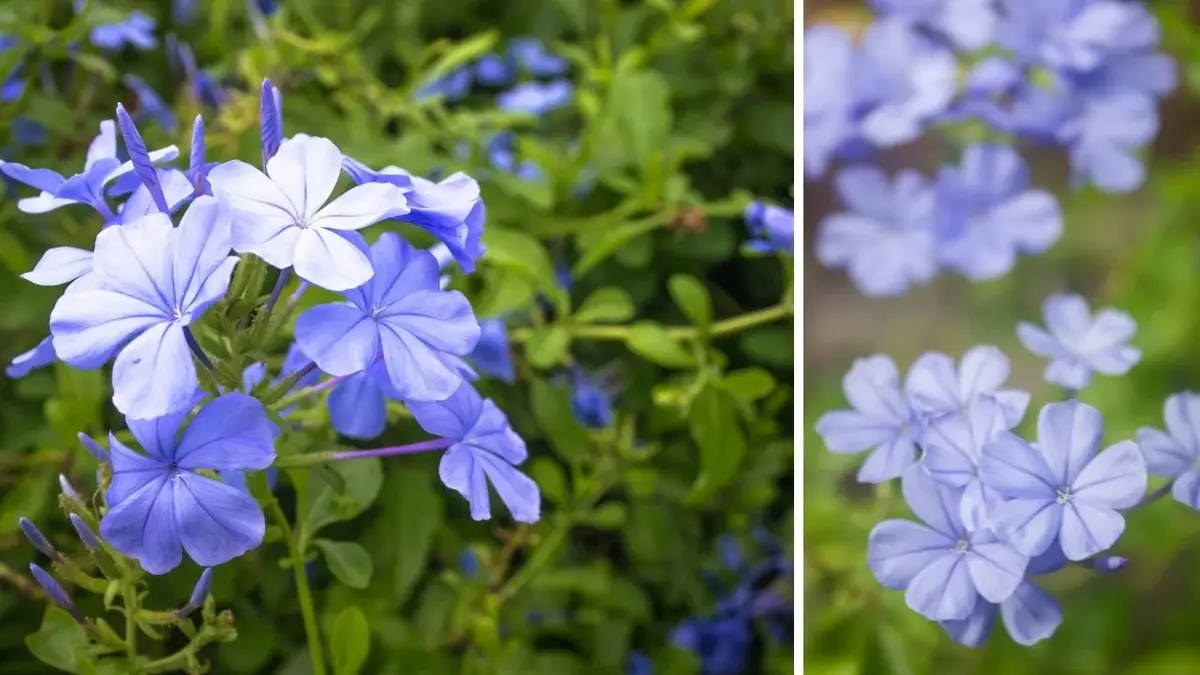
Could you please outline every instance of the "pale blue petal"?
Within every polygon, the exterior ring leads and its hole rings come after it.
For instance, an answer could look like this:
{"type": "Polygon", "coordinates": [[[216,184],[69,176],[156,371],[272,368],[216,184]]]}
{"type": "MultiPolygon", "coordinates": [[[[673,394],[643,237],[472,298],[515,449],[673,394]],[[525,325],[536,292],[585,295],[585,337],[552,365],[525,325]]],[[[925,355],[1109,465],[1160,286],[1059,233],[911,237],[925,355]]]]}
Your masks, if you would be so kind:
{"type": "Polygon", "coordinates": [[[1029,646],[1052,636],[1062,622],[1063,616],[1061,606],[1051,595],[1035,585],[1023,582],[1016,590],[1000,607],[1000,613],[1006,629],[1013,641],[1024,646],[1029,646]]]}
{"type": "Polygon", "coordinates": [[[1029,561],[1029,557],[1018,552],[1002,542],[978,543],[973,542],[970,551],[966,554],[967,564],[973,584],[983,598],[992,603],[999,603],[1008,598],[1022,582],[1029,561]]]}
{"type": "Polygon", "coordinates": [[[525,523],[536,523],[540,518],[540,492],[536,483],[522,472],[497,456],[489,453],[477,453],[476,457],[489,481],[515,521],[525,523]]]}
{"type": "Polygon", "coordinates": [[[1055,487],[1072,485],[1083,469],[1092,460],[1100,446],[1103,422],[1099,411],[1093,407],[1078,401],[1048,403],[1039,414],[1037,428],[1038,445],[1051,473],[1055,487]]]}
{"type": "Polygon", "coordinates": [[[1051,383],[1059,385],[1069,390],[1080,390],[1086,387],[1091,381],[1091,370],[1087,364],[1073,357],[1053,360],[1048,364],[1044,374],[1044,379],[1051,383]]]}
{"type": "Polygon", "coordinates": [[[48,336],[41,341],[32,349],[22,353],[13,358],[5,372],[10,379],[19,379],[36,369],[53,363],[57,358],[53,343],[53,338],[48,336]]]}
{"type": "Polygon", "coordinates": [[[515,372],[505,324],[502,319],[496,318],[480,321],[480,338],[475,348],[468,357],[472,365],[486,375],[511,383],[515,380],[515,372]]]}
{"type": "Polygon", "coordinates": [[[1154,428],[1144,427],[1137,431],[1136,441],[1146,460],[1148,472],[1153,475],[1174,478],[1186,472],[1197,459],[1194,452],[1174,437],[1154,428]]]}
{"type": "Polygon", "coordinates": [[[1179,476],[1174,482],[1172,486],[1172,495],[1179,502],[1188,506],[1194,510],[1200,512],[1200,471],[1194,470],[1188,470],[1179,476]]]}
{"type": "Polygon", "coordinates": [[[110,433],[108,457],[112,467],[112,478],[105,494],[107,502],[110,506],[122,502],[128,497],[147,485],[160,479],[166,474],[166,465],[158,459],[141,455],[126,447],[110,433]]]}
{"type": "Polygon", "coordinates": [[[279,188],[294,207],[293,213],[298,216],[296,223],[310,223],[333,192],[341,172],[342,156],[336,145],[328,139],[299,134],[282,142],[277,153],[267,162],[266,173],[279,188]]]}
{"type": "Polygon", "coordinates": [[[182,469],[245,470],[262,470],[270,466],[275,459],[273,426],[262,404],[251,396],[236,392],[225,394],[205,404],[185,430],[173,458],[182,469]]]}
{"type": "Polygon", "coordinates": [[[910,368],[905,383],[905,390],[912,399],[914,407],[922,413],[931,414],[957,411],[964,401],[959,394],[959,379],[953,359],[947,355],[939,352],[927,352],[919,357],[910,368]]]}
{"type": "Polygon", "coordinates": [[[903,520],[889,520],[878,524],[872,530],[868,539],[867,563],[874,575],[885,588],[896,590],[906,589],[916,575],[953,550],[956,540],[914,522],[903,520]]]}
{"type": "Polygon", "coordinates": [[[961,414],[947,414],[933,421],[923,432],[921,445],[925,451],[922,464],[926,471],[942,484],[960,489],[964,488],[976,478],[978,462],[980,458],[979,451],[972,436],[972,431],[969,423],[961,414]]]}
{"type": "Polygon", "coordinates": [[[997,535],[1025,555],[1034,556],[1042,554],[1053,544],[1063,522],[1063,507],[1050,498],[1018,498],[991,505],[988,510],[989,524],[997,535]]]}
{"type": "Polygon", "coordinates": [[[370,280],[374,273],[371,261],[358,247],[334,231],[314,227],[302,230],[295,245],[294,264],[296,274],[302,279],[322,288],[335,291],[344,291],[358,287],[370,280]]]}
{"type": "Polygon", "coordinates": [[[173,460],[180,430],[190,411],[184,410],[155,418],[147,419],[126,418],[126,423],[134,438],[151,457],[161,464],[168,464],[173,460]]]}
{"type": "Polygon", "coordinates": [[[1056,488],[1062,485],[1054,483],[1054,477],[1043,456],[1039,451],[1023,440],[1006,431],[1001,431],[985,446],[980,464],[980,475],[984,484],[1008,497],[1038,498],[1053,499],[1056,488]]]}
{"type": "Polygon", "coordinates": [[[32,270],[21,275],[23,279],[42,286],[55,286],[70,282],[91,271],[93,255],[91,251],[72,247],[56,247],[47,250],[32,270]]]}
{"type": "Polygon", "coordinates": [[[475,268],[475,262],[483,253],[482,236],[486,210],[480,195],[479,185],[473,178],[461,173],[455,173],[436,184],[427,182],[417,183],[414,192],[409,195],[408,202],[410,213],[403,219],[432,233],[445,244],[464,273],[472,273],[475,268]]]}
{"type": "Polygon", "coordinates": [[[103,540],[120,552],[137,560],[146,572],[156,575],[163,574],[177,567],[182,560],[181,528],[176,519],[172,482],[164,472],[115,504],[110,502],[110,507],[100,521],[100,534],[103,540]]]}
{"type": "Polygon", "coordinates": [[[64,177],[57,172],[47,169],[33,169],[21,164],[13,162],[0,162],[0,171],[13,180],[43,192],[55,193],[64,181],[64,177]]]}
{"type": "Polygon", "coordinates": [[[843,379],[843,392],[854,409],[878,419],[888,419],[902,423],[910,421],[908,407],[900,390],[898,370],[891,358],[883,355],[878,355],[867,358],[857,359],[843,379]]]}
{"type": "Polygon", "coordinates": [[[996,391],[993,395],[1000,405],[1002,410],[1006,429],[1012,429],[1020,423],[1024,416],[1031,398],[1030,392],[1011,389],[996,391]]]}
{"type": "Polygon", "coordinates": [[[175,231],[169,216],[156,213],[123,225],[105,229],[97,236],[92,271],[106,279],[106,288],[133,297],[158,308],[166,315],[175,310],[175,297],[171,255],[163,255],[172,247],[175,231]]]}
{"type": "Polygon", "coordinates": [[[213,197],[201,196],[190,205],[175,232],[175,258],[173,262],[173,282],[176,305],[185,313],[195,311],[195,306],[210,303],[223,296],[228,287],[229,277],[236,259],[230,257],[231,233],[230,209],[213,197]]]}
{"type": "Polygon", "coordinates": [[[325,304],[310,308],[297,318],[295,329],[296,343],[308,358],[315,362],[322,371],[337,376],[348,375],[365,370],[376,358],[380,350],[380,333],[377,324],[356,307],[348,304],[325,304]]]}
{"type": "Polygon", "coordinates": [[[1061,529],[1059,535],[1061,547],[1065,556],[1072,561],[1079,561],[1110,548],[1124,531],[1125,523],[1121,514],[1108,508],[1074,501],[1062,508],[1061,529]]]}
{"type": "Polygon", "coordinates": [[[292,267],[296,244],[300,234],[295,208],[280,188],[258,169],[244,162],[235,160],[215,166],[209,173],[208,180],[215,197],[226,203],[231,208],[233,249],[243,253],[255,253],[276,268],[292,267]]]}
{"type": "Polygon", "coordinates": [[[50,315],[50,328],[55,349],[60,359],[76,368],[87,369],[96,368],[108,361],[121,346],[150,327],[169,320],[159,307],[130,296],[106,290],[92,290],[65,294],[60,297],[50,315]]]}
{"type": "Polygon", "coordinates": [[[368,183],[352,188],[319,210],[309,223],[310,227],[349,231],[358,230],[387,218],[401,216],[408,213],[407,201],[403,190],[385,183],[368,183]]]}
{"type": "Polygon", "coordinates": [[[466,356],[474,349],[480,337],[480,328],[469,302],[463,294],[457,291],[416,291],[397,299],[379,312],[379,322],[395,331],[408,333],[433,349],[455,355],[466,356]]]}
{"type": "Polygon", "coordinates": [[[880,446],[892,441],[901,434],[899,425],[889,420],[878,420],[858,412],[849,410],[827,412],[817,421],[815,429],[825,443],[829,451],[837,453],[855,453],[880,446]]]}
{"type": "Polygon", "coordinates": [[[173,506],[179,526],[182,545],[192,559],[201,566],[210,567],[225,563],[261,545],[265,532],[265,519],[262,511],[254,498],[232,486],[189,472],[182,472],[174,482],[173,506]]]}
{"type": "Polygon", "coordinates": [[[984,345],[972,348],[963,355],[958,372],[958,396],[960,401],[970,401],[973,396],[980,394],[995,394],[1009,376],[1010,364],[1008,357],[998,348],[984,345]]]}
{"type": "Polygon", "coordinates": [[[934,530],[948,537],[956,539],[965,539],[967,534],[960,517],[960,507],[962,496],[962,490],[946,486],[938,482],[919,464],[907,469],[902,478],[902,492],[907,503],[914,514],[934,530]]]}
{"type": "Polygon", "coordinates": [[[975,607],[969,616],[964,619],[945,621],[939,622],[950,638],[956,642],[970,648],[977,648],[982,646],[987,640],[994,625],[997,614],[997,605],[986,602],[977,602],[975,607]]]}
{"type": "Polygon", "coordinates": [[[382,388],[372,371],[368,370],[352,375],[335,388],[328,397],[329,416],[332,426],[341,435],[361,440],[370,440],[379,436],[386,430],[386,399],[382,388]]]}
{"type": "Polygon", "coordinates": [[[857,478],[859,482],[870,483],[879,483],[899,477],[911,466],[916,463],[916,446],[910,437],[906,433],[881,446],[869,454],[858,472],[857,478]]]}
{"type": "Polygon", "coordinates": [[[1023,346],[1032,353],[1043,358],[1058,358],[1066,352],[1058,340],[1042,329],[1032,324],[1025,322],[1020,322],[1017,327],[1017,334],[1023,346]]]}
{"type": "Polygon", "coordinates": [[[1131,441],[1122,441],[1111,446],[1100,453],[1085,466],[1071,486],[1075,502],[1115,509],[1127,509],[1138,503],[1144,495],[1147,487],[1147,469],[1145,460],[1137,445],[1131,441]]]}
{"type": "Polygon", "coordinates": [[[417,422],[426,432],[445,438],[458,440],[463,439],[479,420],[483,412],[483,401],[474,387],[465,383],[458,387],[452,395],[445,400],[432,402],[424,402],[414,401],[409,403],[409,408],[417,422]]]}
{"type": "Polygon", "coordinates": [[[164,321],[148,328],[121,350],[113,365],[113,404],[125,416],[141,419],[150,419],[191,408],[199,385],[192,356],[186,341],[183,326],[178,323],[164,321]]]}
{"type": "Polygon", "coordinates": [[[905,597],[909,607],[927,618],[937,621],[967,619],[979,600],[979,596],[972,582],[965,556],[951,552],[935,560],[916,575],[907,589],[905,597]]]}

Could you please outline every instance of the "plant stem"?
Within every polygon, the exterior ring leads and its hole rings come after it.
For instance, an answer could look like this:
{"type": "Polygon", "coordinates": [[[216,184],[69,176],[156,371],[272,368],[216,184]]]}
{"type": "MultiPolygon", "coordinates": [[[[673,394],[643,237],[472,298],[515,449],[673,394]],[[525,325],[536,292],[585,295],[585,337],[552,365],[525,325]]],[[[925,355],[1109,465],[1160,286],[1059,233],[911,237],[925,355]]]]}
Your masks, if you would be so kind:
{"type": "Polygon", "coordinates": [[[215,371],[215,366],[205,353],[192,333],[186,325],[183,329],[185,340],[188,346],[205,368],[211,371],[215,371]]]}
{"type": "Polygon", "coordinates": [[[1151,492],[1146,494],[1138,503],[1126,510],[1127,513],[1151,504],[1165,496],[1171,492],[1173,487],[1173,482],[1168,482],[1151,492]]]}
{"type": "MultiPolygon", "coordinates": [[[[793,313],[793,306],[789,300],[772,306],[713,323],[707,330],[708,336],[717,337],[730,334],[788,317],[793,313]]],[[[607,340],[625,340],[631,332],[631,327],[624,325],[563,324],[572,336],[578,339],[607,340]]],[[[686,326],[668,327],[667,332],[671,337],[682,340],[696,338],[701,334],[701,330],[695,327],[686,326]]],[[[523,342],[529,339],[532,332],[530,328],[514,329],[509,335],[511,342],[523,342]]]]}
{"type": "Polygon", "coordinates": [[[298,597],[304,625],[310,658],[312,665],[313,675],[326,675],[326,669],[321,638],[316,619],[314,605],[305,567],[306,563],[293,531],[277,500],[272,499],[267,507],[272,517],[280,527],[290,555],[298,597]]]}
{"type": "Polygon", "coordinates": [[[283,456],[277,459],[274,466],[278,468],[299,468],[339,460],[350,460],[374,457],[384,457],[445,449],[454,443],[454,439],[442,438],[436,438],[405,445],[363,450],[349,450],[345,451],[331,450],[309,453],[283,456]]]}
{"type": "Polygon", "coordinates": [[[125,581],[122,591],[126,618],[125,625],[125,643],[127,656],[131,661],[137,656],[136,633],[137,629],[136,620],[137,608],[136,585],[125,581]]]}
{"type": "Polygon", "coordinates": [[[335,387],[351,376],[337,376],[329,379],[316,385],[296,390],[272,403],[268,406],[272,409],[277,410],[284,409],[311,396],[335,387]]]}

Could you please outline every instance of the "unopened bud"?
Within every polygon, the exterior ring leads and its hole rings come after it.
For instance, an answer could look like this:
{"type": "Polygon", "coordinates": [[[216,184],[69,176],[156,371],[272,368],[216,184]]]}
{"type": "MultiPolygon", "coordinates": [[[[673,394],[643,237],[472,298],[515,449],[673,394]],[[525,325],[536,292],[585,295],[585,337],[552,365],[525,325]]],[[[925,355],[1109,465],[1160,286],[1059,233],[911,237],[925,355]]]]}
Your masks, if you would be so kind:
{"type": "Polygon", "coordinates": [[[78,492],[73,487],[64,475],[60,474],[58,478],[59,483],[62,494],[71,499],[83,501],[78,492]]]}
{"type": "Polygon", "coordinates": [[[34,523],[23,517],[19,518],[19,526],[25,536],[33,547],[54,560],[59,560],[60,556],[56,549],[47,540],[34,523]]]}
{"type": "Polygon", "coordinates": [[[35,563],[30,563],[29,569],[34,578],[52,600],[61,607],[66,610],[80,623],[84,623],[84,617],[74,605],[64,588],[48,573],[35,563]]]}
{"type": "Polygon", "coordinates": [[[94,551],[101,549],[99,540],[91,529],[83,519],[77,514],[71,513],[69,517],[80,539],[89,550],[94,551]]]}
{"type": "Polygon", "coordinates": [[[189,599],[186,605],[177,611],[177,615],[181,618],[185,617],[202,607],[210,591],[212,576],[212,568],[206,568],[196,583],[189,599]]]}
{"type": "Polygon", "coordinates": [[[1088,561],[1088,565],[1094,569],[1101,572],[1108,573],[1116,572],[1124,567],[1128,561],[1126,558],[1119,556],[1103,556],[1088,561]]]}
{"type": "Polygon", "coordinates": [[[83,445],[93,456],[99,463],[107,463],[111,461],[109,452],[87,434],[80,432],[77,437],[83,445]]]}

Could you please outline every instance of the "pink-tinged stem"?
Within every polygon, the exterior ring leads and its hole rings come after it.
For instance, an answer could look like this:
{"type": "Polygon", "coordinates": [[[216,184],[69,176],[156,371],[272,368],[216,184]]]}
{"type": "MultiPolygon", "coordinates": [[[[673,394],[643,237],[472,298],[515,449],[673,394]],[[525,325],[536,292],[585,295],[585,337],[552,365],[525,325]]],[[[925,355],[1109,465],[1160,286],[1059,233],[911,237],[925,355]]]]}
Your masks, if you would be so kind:
{"type": "Polygon", "coordinates": [[[437,438],[406,445],[395,446],[366,450],[343,451],[333,453],[331,459],[338,460],[360,459],[371,457],[382,457],[411,454],[422,452],[445,449],[454,443],[454,439],[437,438]]]}

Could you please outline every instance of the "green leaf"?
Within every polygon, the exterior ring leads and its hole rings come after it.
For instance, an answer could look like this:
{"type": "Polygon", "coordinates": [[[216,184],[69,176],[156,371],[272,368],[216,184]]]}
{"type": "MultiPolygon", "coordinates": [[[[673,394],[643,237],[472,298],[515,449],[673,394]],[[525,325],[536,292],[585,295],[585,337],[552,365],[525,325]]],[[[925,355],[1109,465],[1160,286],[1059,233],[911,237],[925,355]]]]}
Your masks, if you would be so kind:
{"type": "Polygon", "coordinates": [[[635,307],[627,292],[619,287],[607,286],[596,290],[584,300],[574,315],[574,320],[580,323],[620,323],[631,319],[635,314],[635,307]]]}
{"type": "Polygon", "coordinates": [[[648,360],[666,367],[684,368],[694,365],[694,359],[664,327],[659,324],[647,321],[642,321],[632,325],[625,341],[632,352],[648,360]]]}
{"type": "Polygon", "coordinates": [[[483,241],[487,250],[482,260],[488,264],[508,269],[521,275],[534,285],[536,289],[552,299],[557,309],[563,314],[568,314],[569,300],[564,290],[559,284],[550,256],[543,245],[535,238],[525,233],[493,226],[489,226],[484,232],[483,241]]]}
{"type": "Polygon", "coordinates": [[[475,60],[492,49],[498,38],[498,34],[493,30],[473,36],[449,47],[431,64],[421,69],[423,77],[421,84],[435,80],[449,73],[454,70],[475,60]]]}
{"type": "Polygon", "coordinates": [[[434,538],[444,521],[444,504],[441,490],[433,483],[433,474],[425,467],[400,467],[391,470],[387,483],[391,500],[384,514],[392,517],[383,519],[395,538],[397,554],[392,578],[394,603],[398,606],[406,601],[427,565],[434,538]],[[421,517],[411,517],[418,513],[421,517]]]}
{"type": "Polygon", "coordinates": [[[352,588],[363,589],[368,586],[373,572],[373,565],[369,553],[359,544],[352,542],[338,542],[325,539],[316,539],[311,543],[322,551],[330,570],[339,581],[352,588]]]}
{"type": "Polygon", "coordinates": [[[681,274],[671,275],[668,281],[668,288],[671,296],[675,303],[694,325],[704,328],[711,324],[712,318],[712,304],[710,295],[706,287],[694,276],[681,274]]]}
{"type": "Polygon", "coordinates": [[[561,325],[550,326],[533,330],[526,345],[526,355],[531,365],[540,369],[547,369],[561,363],[569,350],[571,339],[570,333],[566,327],[561,325]]]}
{"type": "Polygon", "coordinates": [[[770,394],[776,388],[776,382],[771,373],[760,367],[751,367],[730,372],[724,375],[720,382],[720,386],[728,393],[744,403],[749,403],[760,399],[770,394]]]}
{"type": "Polygon", "coordinates": [[[17,532],[19,517],[25,517],[37,521],[49,500],[55,481],[53,472],[45,471],[38,473],[26,474],[10,489],[6,489],[0,501],[0,536],[8,535],[17,532]]]}
{"type": "Polygon", "coordinates": [[[586,518],[587,524],[599,529],[611,530],[620,528],[625,524],[628,514],[628,510],[625,504],[620,502],[606,502],[596,507],[586,518]]]}
{"type": "Polygon", "coordinates": [[[689,428],[693,440],[700,450],[700,474],[689,496],[693,501],[706,498],[728,483],[735,477],[747,450],[746,442],[734,407],[726,394],[716,386],[710,385],[704,387],[693,402],[689,415],[689,428]]]}
{"type": "Polygon", "coordinates": [[[564,387],[555,386],[543,379],[536,379],[531,382],[530,401],[537,428],[544,433],[548,441],[558,454],[569,462],[578,462],[587,455],[590,443],[588,433],[575,419],[572,409],[569,391],[564,387]]]}
{"type": "Polygon", "coordinates": [[[621,247],[661,226],[665,221],[663,217],[655,215],[635,221],[628,222],[600,231],[589,237],[579,236],[578,243],[584,251],[572,269],[572,277],[579,278],[611,256],[621,247]]]}
{"type": "Polygon", "coordinates": [[[71,673],[77,672],[79,661],[78,650],[87,646],[89,640],[84,630],[68,612],[55,605],[50,605],[47,609],[40,627],[38,631],[26,637],[25,642],[30,652],[39,660],[56,669],[71,673]]]}
{"type": "Polygon", "coordinates": [[[791,327],[774,326],[762,328],[745,333],[740,340],[740,345],[747,355],[756,360],[769,365],[788,366],[794,364],[795,345],[794,332],[791,327]]]}
{"type": "Polygon", "coordinates": [[[550,502],[563,503],[567,495],[567,482],[563,471],[556,461],[549,457],[543,456],[535,459],[529,466],[529,474],[532,480],[537,484],[542,496],[550,502]]]}
{"type": "Polygon", "coordinates": [[[656,153],[660,153],[671,127],[670,93],[668,85],[657,73],[650,71],[627,71],[615,73],[610,92],[609,110],[615,114],[618,132],[641,168],[645,170],[650,166],[656,153]]]}
{"type": "Polygon", "coordinates": [[[366,458],[349,462],[336,462],[333,467],[341,476],[345,489],[345,493],[338,493],[335,488],[327,483],[323,484],[319,490],[314,491],[317,496],[311,500],[306,523],[306,533],[311,536],[329,524],[354,518],[370,507],[377,497],[382,483],[384,474],[381,462],[376,458],[366,458]]]}
{"type": "Polygon", "coordinates": [[[364,664],[369,654],[370,646],[370,626],[364,613],[356,606],[350,605],[341,610],[335,619],[330,637],[330,650],[334,665],[335,675],[356,675],[364,664]]]}

